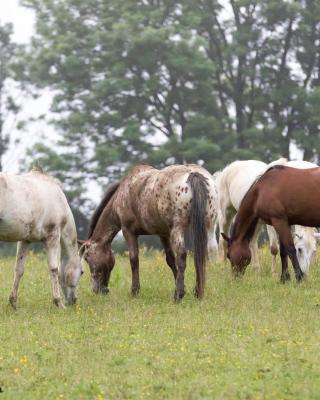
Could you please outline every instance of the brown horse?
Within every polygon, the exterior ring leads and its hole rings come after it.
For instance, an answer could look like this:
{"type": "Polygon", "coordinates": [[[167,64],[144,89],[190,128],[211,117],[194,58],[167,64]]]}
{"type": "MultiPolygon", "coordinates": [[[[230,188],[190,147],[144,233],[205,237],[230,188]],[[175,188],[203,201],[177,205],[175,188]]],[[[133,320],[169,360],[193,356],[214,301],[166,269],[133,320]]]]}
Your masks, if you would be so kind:
{"type": "Polygon", "coordinates": [[[223,238],[228,242],[228,257],[231,262],[232,268],[235,275],[243,274],[246,266],[251,262],[249,243],[259,219],[274,227],[279,236],[282,267],[281,282],[289,281],[288,263],[287,256],[291,259],[297,281],[301,280],[304,275],[300,267],[290,228],[291,225],[300,225],[312,227],[320,226],[320,168],[302,169],[291,168],[279,165],[270,168],[253,184],[243,199],[234,223],[230,238],[222,233],[223,238]]]}
{"type": "Polygon", "coordinates": [[[118,183],[109,188],[93,216],[90,227],[88,238],[82,245],[81,253],[89,264],[94,292],[108,292],[108,283],[115,261],[111,247],[111,243],[117,233],[121,230],[128,244],[129,254],[132,273],[132,294],[136,295],[140,290],[138,247],[138,235],[154,234],[159,235],[165,250],[167,263],[172,270],[176,283],[174,298],[177,302],[184,297],[184,273],[186,265],[186,249],[184,236],[189,224],[193,234],[194,244],[194,258],[196,273],[196,282],[195,293],[196,297],[202,297],[205,283],[205,265],[207,252],[208,230],[213,229],[213,223],[216,216],[216,192],[211,175],[202,167],[195,165],[175,165],[159,170],[147,165],[135,166],[131,172],[118,183]]]}

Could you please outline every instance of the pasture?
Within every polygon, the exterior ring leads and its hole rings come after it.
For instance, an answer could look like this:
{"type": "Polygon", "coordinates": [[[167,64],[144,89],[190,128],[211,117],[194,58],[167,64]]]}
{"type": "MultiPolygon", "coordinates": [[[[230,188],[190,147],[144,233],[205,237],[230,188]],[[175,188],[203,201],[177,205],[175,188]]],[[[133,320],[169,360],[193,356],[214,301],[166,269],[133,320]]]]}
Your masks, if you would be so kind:
{"type": "Polygon", "coordinates": [[[141,252],[141,293],[134,299],[130,296],[131,274],[128,257],[117,255],[110,283],[111,292],[107,295],[92,295],[88,267],[80,282],[77,305],[64,311],[51,304],[50,284],[44,255],[31,254],[27,260],[26,271],[21,283],[16,313],[7,304],[12,282],[14,258],[0,259],[0,308],[1,318],[0,341],[0,399],[165,399],[318,399],[320,384],[320,281],[319,256],[306,282],[296,284],[290,264],[291,282],[282,286],[270,273],[271,256],[265,248],[261,256],[263,270],[259,276],[249,267],[243,279],[238,281],[232,279],[229,264],[217,263],[208,265],[205,298],[201,301],[195,299],[192,293],[195,280],[193,264],[189,256],[186,277],[187,293],[181,304],[174,304],[172,298],[174,284],[171,272],[165,263],[163,254],[159,252],[141,252]]]}

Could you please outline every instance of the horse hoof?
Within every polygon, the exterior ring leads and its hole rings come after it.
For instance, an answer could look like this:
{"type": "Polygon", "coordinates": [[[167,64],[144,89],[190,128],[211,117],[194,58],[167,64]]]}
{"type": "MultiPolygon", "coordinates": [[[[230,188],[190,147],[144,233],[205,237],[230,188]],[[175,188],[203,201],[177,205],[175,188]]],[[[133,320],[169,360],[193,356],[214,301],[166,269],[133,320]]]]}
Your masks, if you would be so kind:
{"type": "Polygon", "coordinates": [[[16,306],[16,299],[14,297],[10,297],[9,299],[9,303],[14,310],[16,311],[17,307],[16,306]]]}
{"type": "Polygon", "coordinates": [[[289,272],[285,272],[287,273],[281,275],[280,282],[284,284],[285,283],[288,281],[290,281],[291,278],[289,272]]]}
{"type": "Polygon", "coordinates": [[[198,299],[202,299],[203,297],[203,292],[200,293],[198,289],[196,288],[194,288],[194,296],[198,299]]]}
{"type": "Polygon", "coordinates": [[[135,297],[139,294],[140,288],[132,288],[131,293],[132,296],[135,297]]]}
{"type": "Polygon", "coordinates": [[[177,303],[179,303],[183,298],[185,294],[184,290],[183,292],[179,292],[175,291],[174,297],[174,301],[177,303]]]}
{"type": "Polygon", "coordinates": [[[66,309],[65,305],[63,303],[60,298],[54,298],[53,300],[53,304],[59,308],[64,309],[66,309]]]}
{"type": "Polygon", "coordinates": [[[298,283],[299,283],[304,280],[305,276],[305,275],[301,270],[301,273],[299,273],[296,275],[296,279],[298,283]]]}

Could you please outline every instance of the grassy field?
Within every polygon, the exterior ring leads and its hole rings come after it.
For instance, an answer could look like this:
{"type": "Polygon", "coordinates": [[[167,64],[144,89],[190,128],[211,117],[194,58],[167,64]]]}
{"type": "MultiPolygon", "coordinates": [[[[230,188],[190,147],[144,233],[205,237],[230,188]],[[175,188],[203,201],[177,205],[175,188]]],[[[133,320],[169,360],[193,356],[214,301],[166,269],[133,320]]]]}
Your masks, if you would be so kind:
{"type": "Polygon", "coordinates": [[[186,278],[187,294],[182,303],[177,305],[172,302],[173,279],[161,252],[141,255],[141,277],[142,289],[139,297],[134,299],[129,295],[131,275],[128,258],[119,256],[111,280],[109,296],[98,296],[91,293],[88,268],[80,283],[78,305],[63,311],[51,305],[50,285],[44,256],[31,255],[28,260],[26,272],[23,278],[16,313],[6,305],[12,282],[13,258],[0,259],[0,311],[1,315],[0,344],[0,399],[218,399],[320,399],[320,281],[319,258],[306,282],[298,286],[293,280],[285,286],[278,284],[269,272],[270,255],[263,249],[263,272],[258,276],[250,267],[242,281],[233,281],[228,265],[212,264],[208,266],[205,300],[199,302],[191,295],[194,284],[194,268],[189,259],[186,278]]]}

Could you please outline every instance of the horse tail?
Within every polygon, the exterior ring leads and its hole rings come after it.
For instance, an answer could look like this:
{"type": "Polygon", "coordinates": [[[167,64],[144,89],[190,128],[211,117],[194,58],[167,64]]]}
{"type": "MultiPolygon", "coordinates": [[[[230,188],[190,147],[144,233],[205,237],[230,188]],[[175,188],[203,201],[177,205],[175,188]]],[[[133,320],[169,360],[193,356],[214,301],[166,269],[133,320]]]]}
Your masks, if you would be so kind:
{"type": "Polygon", "coordinates": [[[208,195],[207,180],[203,175],[197,172],[194,172],[189,174],[187,181],[191,188],[192,196],[190,226],[193,239],[194,255],[194,260],[197,278],[196,292],[195,293],[197,297],[201,298],[203,294],[205,282],[205,266],[207,259],[208,234],[206,224],[206,211],[208,195]]]}

